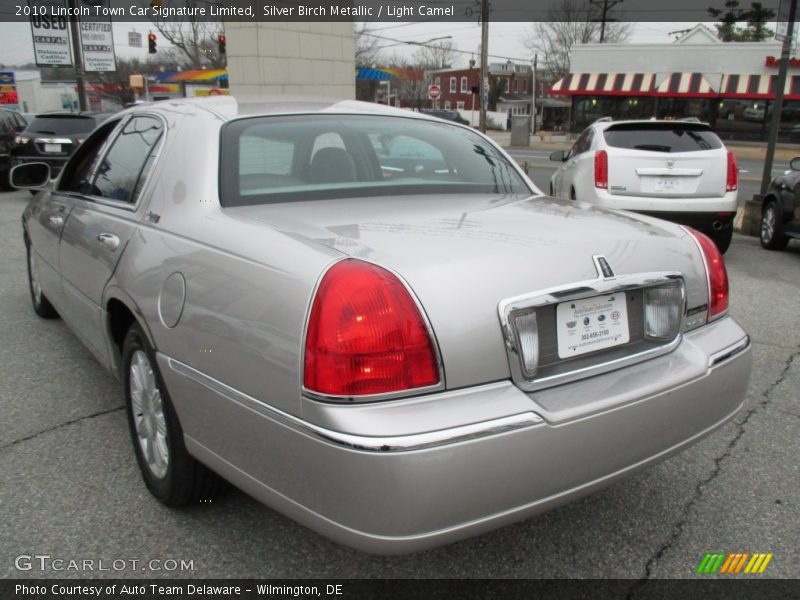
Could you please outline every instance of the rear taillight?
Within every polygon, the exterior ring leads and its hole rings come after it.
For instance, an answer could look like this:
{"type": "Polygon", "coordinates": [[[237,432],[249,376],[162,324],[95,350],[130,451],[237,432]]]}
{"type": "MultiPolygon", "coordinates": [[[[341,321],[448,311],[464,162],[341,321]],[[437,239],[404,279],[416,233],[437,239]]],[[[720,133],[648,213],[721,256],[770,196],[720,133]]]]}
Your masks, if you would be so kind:
{"type": "Polygon", "coordinates": [[[608,189],[608,156],[606,150],[598,150],[595,152],[594,163],[594,169],[595,187],[604,189],[608,189]]]}
{"type": "Polygon", "coordinates": [[[433,341],[419,308],[402,282],[387,270],[365,262],[349,259],[335,264],[323,277],[312,306],[306,338],[304,364],[304,385],[307,390],[325,395],[348,396],[390,393],[435,385],[440,382],[439,370],[433,341]]]}
{"type": "Polygon", "coordinates": [[[708,306],[708,317],[709,321],[725,314],[728,310],[729,298],[729,290],[727,272],[723,258],[717,247],[711,239],[698,231],[687,227],[687,231],[694,237],[703,255],[707,277],[709,295],[708,306]]]}
{"type": "Polygon", "coordinates": [[[738,190],[738,167],[735,155],[732,152],[728,151],[727,156],[727,166],[726,189],[727,192],[738,190]]]}

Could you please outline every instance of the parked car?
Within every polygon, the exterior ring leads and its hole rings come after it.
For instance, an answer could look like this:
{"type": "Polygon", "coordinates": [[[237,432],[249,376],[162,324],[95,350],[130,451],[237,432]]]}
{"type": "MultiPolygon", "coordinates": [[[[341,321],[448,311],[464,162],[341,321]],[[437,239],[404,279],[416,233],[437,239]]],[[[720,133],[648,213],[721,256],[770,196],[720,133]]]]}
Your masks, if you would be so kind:
{"type": "Polygon", "coordinates": [[[551,177],[550,192],[553,196],[575,199],[610,208],[629,210],[691,226],[707,234],[724,254],[732,240],[733,220],[737,209],[738,169],[735,157],[724,145],[708,124],[688,121],[614,121],[603,119],[589,126],[579,137],[570,150],[551,153],[550,159],[564,163],[551,177]]]}
{"type": "Polygon", "coordinates": [[[89,113],[52,112],[37,115],[24,130],[15,137],[15,143],[11,151],[12,161],[15,165],[34,161],[47,163],[50,167],[52,176],[57,176],[64,165],[75,150],[95,127],[107,119],[110,113],[89,113]]]}
{"type": "Polygon", "coordinates": [[[133,447],[145,483],[155,497],[172,507],[210,499],[221,476],[253,496],[325,535],[366,551],[392,553],[416,551],[476,534],[543,512],[660,461],[696,442],[736,415],[743,401],[752,365],[749,338],[728,313],[728,283],[723,259],[708,237],[665,221],[544,197],[503,150],[479,132],[423,115],[351,101],[239,104],[231,96],[141,106],[118,114],[95,130],[72,156],[58,181],[50,184],[47,164],[33,163],[14,168],[11,179],[20,187],[46,186],[23,213],[32,308],[42,317],[62,316],[97,359],[122,381],[133,447]]]}
{"type": "Polygon", "coordinates": [[[800,238],[800,156],[794,158],[790,163],[791,170],[774,178],[762,200],[762,211],[760,240],[762,247],[771,250],[783,250],[791,238],[800,238]]]}
{"type": "Polygon", "coordinates": [[[0,189],[6,190],[10,189],[8,177],[11,164],[11,150],[13,146],[16,135],[26,127],[27,123],[20,113],[12,110],[0,108],[0,189]]]}
{"type": "Polygon", "coordinates": [[[427,115],[450,121],[453,121],[465,125],[469,125],[469,121],[460,116],[460,115],[457,111],[440,109],[423,109],[422,112],[427,115]]]}

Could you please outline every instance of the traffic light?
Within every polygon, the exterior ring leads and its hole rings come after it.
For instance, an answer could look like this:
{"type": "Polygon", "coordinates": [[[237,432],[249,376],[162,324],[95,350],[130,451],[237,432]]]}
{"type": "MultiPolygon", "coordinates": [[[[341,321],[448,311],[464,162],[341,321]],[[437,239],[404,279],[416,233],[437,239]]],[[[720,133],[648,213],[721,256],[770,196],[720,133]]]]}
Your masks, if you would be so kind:
{"type": "Polygon", "coordinates": [[[148,34],[148,48],[150,54],[155,54],[157,51],[157,36],[153,33],[148,34]]]}
{"type": "Polygon", "coordinates": [[[152,8],[156,8],[156,7],[160,8],[162,5],[162,4],[161,0],[150,0],[150,7],[152,8]]]}
{"type": "Polygon", "coordinates": [[[218,50],[219,54],[225,54],[226,52],[226,38],[224,34],[220,34],[219,36],[218,34],[218,50]]]}

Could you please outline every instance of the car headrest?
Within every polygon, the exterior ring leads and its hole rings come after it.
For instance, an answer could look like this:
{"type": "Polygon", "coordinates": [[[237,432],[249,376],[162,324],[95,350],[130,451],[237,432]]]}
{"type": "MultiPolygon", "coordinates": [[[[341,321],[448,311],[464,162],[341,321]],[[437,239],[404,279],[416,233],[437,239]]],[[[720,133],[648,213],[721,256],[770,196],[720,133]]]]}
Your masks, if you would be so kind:
{"type": "Polygon", "coordinates": [[[334,183],[355,181],[356,177],[355,163],[347,151],[341,148],[330,147],[324,148],[316,152],[312,160],[310,177],[311,181],[319,183],[334,183]]]}

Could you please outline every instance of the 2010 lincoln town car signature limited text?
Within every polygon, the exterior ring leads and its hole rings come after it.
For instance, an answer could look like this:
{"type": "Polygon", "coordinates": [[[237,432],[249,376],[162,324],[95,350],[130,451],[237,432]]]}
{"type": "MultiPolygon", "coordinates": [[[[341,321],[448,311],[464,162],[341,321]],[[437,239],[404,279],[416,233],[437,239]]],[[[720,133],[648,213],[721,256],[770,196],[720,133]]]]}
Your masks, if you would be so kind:
{"type": "Polygon", "coordinates": [[[144,104],[113,116],[87,138],[52,184],[46,164],[17,166],[11,177],[16,187],[44,187],[22,215],[33,307],[41,317],[61,317],[103,365],[122,380],[135,456],[148,489],[167,506],[182,506],[211,496],[224,478],[266,504],[334,540],[374,553],[411,552],[461,539],[531,516],[591,492],[686,448],[730,419],[742,404],[751,369],[750,338],[728,314],[728,280],[723,259],[710,239],[693,230],[649,217],[543,196],[501,148],[471,128],[414,113],[353,102],[280,101],[250,104],[223,98],[144,104]]]}

